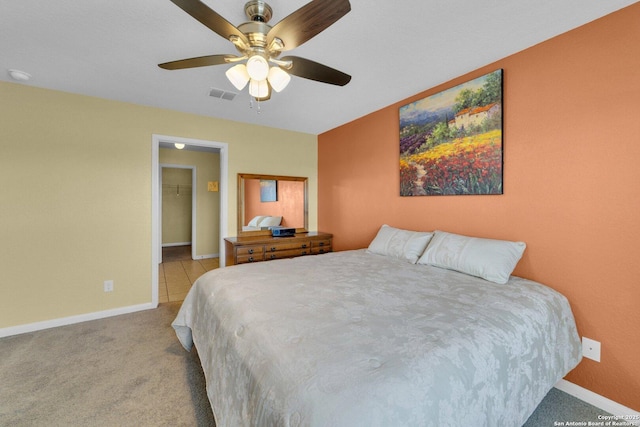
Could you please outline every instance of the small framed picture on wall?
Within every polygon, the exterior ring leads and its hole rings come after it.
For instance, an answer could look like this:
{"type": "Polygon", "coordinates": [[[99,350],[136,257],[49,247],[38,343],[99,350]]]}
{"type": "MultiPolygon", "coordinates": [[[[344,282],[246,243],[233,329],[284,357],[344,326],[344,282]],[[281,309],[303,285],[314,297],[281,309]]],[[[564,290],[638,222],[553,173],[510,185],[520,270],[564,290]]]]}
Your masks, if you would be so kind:
{"type": "Polygon", "coordinates": [[[273,202],[277,201],[277,180],[260,180],[260,196],[261,202],[273,202]]]}

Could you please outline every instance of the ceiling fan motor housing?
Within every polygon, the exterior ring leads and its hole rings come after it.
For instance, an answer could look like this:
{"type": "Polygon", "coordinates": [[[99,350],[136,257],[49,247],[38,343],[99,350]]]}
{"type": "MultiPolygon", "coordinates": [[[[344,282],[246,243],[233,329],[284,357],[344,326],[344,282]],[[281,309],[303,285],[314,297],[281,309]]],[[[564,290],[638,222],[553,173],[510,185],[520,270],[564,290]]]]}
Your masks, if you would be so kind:
{"type": "Polygon", "coordinates": [[[254,21],[267,23],[271,19],[272,15],[272,10],[270,6],[265,2],[260,0],[253,0],[245,3],[245,13],[249,20],[254,21]]]}
{"type": "Polygon", "coordinates": [[[258,21],[253,21],[241,24],[237,27],[241,32],[245,34],[249,43],[250,47],[257,48],[266,48],[267,40],[267,34],[271,28],[268,24],[258,21]]]}

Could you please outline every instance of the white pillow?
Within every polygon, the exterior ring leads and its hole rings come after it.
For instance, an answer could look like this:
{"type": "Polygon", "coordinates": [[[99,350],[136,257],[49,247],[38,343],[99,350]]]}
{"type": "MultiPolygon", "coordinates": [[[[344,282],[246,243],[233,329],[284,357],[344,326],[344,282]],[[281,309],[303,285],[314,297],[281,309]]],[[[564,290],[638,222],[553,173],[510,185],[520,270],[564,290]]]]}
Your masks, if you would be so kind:
{"type": "Polygon", "coordinates": [[[276,226],[280,225],[282,218],[282,216],[268,216],[259,222],[259,226],[262,227],[267,227],[276,226]]]}
{"type": "Polygon", "coordinates": [[[266,217],[261,215],[258,215],[251,219],[249,223],[246,225],[254,227],[258,227],[259,223],[266,217]]]}
{"type": "Polygon", "coordinates": [[[526,247],[525,242],[514,242],[499,240],[470,237],[435,230],[435,234],[424,253],[418,260],[418,264],[427,264],[457,271],[482,278],[502,285],[507,282],[516,265],[521,258],[526,247]]]}
{"type": "Polygon", "coordinates": [[[376,236],[369,246],[367,250],[370,253],[383,255],[405,260],[411,263],[415,264],[419,257],[423,253],[434,233],[428,232],[419,232],[399,229],[386,225],[382,225],[376,236]]]}

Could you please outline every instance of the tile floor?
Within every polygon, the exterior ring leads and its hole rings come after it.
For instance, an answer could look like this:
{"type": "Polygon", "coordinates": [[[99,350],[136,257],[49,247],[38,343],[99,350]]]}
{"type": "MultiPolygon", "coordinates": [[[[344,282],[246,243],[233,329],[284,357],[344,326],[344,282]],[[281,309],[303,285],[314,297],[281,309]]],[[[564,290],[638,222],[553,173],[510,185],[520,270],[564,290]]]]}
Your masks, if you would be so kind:
{"type": "Polygon", "coordinates": [[[213,258],[194,260],[191,259],[191,246],[182,246],[180,247],[163,248],[163,261],[159,266],[159,303],[167,302],[182,301],[185,297],[194,281],[201,275],[208,271],[219,267],[219,258],[213,258]]]}

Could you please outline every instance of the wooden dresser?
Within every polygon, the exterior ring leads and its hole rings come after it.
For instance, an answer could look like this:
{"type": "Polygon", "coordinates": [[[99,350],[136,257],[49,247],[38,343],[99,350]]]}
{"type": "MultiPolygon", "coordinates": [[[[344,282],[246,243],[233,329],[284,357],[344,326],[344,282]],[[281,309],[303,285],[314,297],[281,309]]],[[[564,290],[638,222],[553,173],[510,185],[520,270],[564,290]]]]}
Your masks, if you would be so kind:
{"type": "Polygon", "coordinates": [[[332,234],[320,232],[308,232],[289,237],[255,236],[230,237],[225,239],[225,255],[226,266],[252,262],[266,261],[270,260],[326,253],[332,251],[332,234]]]}

